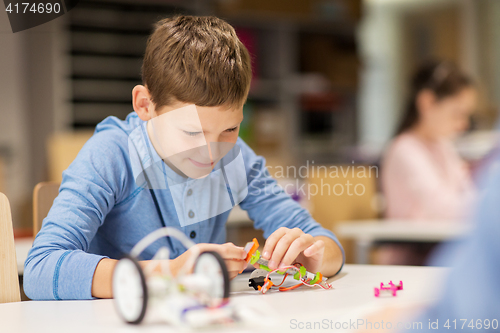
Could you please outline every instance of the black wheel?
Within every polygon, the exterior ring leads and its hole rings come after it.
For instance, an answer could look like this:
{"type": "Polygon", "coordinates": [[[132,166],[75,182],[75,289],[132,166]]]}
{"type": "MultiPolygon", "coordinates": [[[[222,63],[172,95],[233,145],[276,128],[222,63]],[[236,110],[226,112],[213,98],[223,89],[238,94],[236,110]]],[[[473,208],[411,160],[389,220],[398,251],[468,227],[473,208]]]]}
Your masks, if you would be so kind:
{"type": "Polygon", "coordinates": [[[193,274],[202,274],[211,281],[211,286],[210,290],[207,290],[210,300],[210,306],[217,306],[221,304],[229,298],[230,284],[228,271],[224,261],[218,253],[213,251],[208,251],[200,254],[194,266],[193,274]]]}
{"type": "Polygon", "coordinates": [[[148,294],[146,282],[144,274],[138,262],[135,258],[128,256],[124,256],[116,265],[113,273],[112,284],[114,303],[117,310],[122,319],[128,323],[133,324],[139,324],[144,318],[146,311],[148,299],[148,294]]]}

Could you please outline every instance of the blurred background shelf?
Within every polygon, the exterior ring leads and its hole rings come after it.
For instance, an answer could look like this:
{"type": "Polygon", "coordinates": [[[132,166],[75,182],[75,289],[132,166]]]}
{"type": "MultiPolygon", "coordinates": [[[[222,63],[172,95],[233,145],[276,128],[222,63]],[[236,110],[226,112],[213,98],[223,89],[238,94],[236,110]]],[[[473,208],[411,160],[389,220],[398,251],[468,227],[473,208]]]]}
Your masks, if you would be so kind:
{"type": "Polygon", "coordinates": [[[147,38],[151,31],[153,24],[161,18],[176,13],[190,13],[189,4],[180,7],[175,3],[152,1],[133,2],[129,1],[92,1],[87,0],[79,2],[77,7],[68,14],[68,18],[63,27],[68,33],[68,60],[70,64],[68,78],[71,88],[70,107],[72,111],[71,126],[75,128],[92,128],[108,115],[114,115],[122,119],[129,113],[133,111],[131,104],[131,91],[135,85],[141,84],[141,66],[147,38]]]}
{"type": "Polygon", "coordinates": [[[91,128],[110,114],[123,119],[131,111],[131,91],[134,86],[141,83],[140,68],[147,37],[157,19],[176,13],[193,14],[215,14],[228,20],[236,29],[238,34],[251,53],[254,70],[254,77],[245,112],[245,126],[243,136],[257,152],[273,152],[294,163],[316,157],[325,160],[325,155],[336,158],[337,142],[354,144],[356,135],[355,101],[359,62],[357,52],[355,30],[361,16],[361,1],[296,1],[288,2],[206,1],[202,5],[196,1],[174,2],[143,1],[139,3],[128,1],[93,1],[83,0],[68,16],[67,22],[61,27],[67,31],[70,94],[69,103],[71,114],[69,126],[75,128],[91,128]],[[322,105],[311,112],[303,102],[304,96],[308,98],[309,104],[322,100],[322,105]],[[319,153],[301,142],[312,137],[319,148],[319,153]],[[324,95],[336,97],[324,100],[324,95]],[[323,135],[317,135],[319,125],[323,135]]]}

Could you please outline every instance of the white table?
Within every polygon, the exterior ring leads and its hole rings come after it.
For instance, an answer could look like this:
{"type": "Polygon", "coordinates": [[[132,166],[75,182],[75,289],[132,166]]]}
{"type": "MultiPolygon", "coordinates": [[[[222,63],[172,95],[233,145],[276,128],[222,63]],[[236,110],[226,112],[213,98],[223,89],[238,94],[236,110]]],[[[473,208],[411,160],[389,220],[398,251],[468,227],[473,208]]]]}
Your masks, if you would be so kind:
{"type": "MultiPolygon", "coordinates": [[[[385,306],[425,305],[436,300],[438,296],[437,292],[448,270],[444,268],[432,267],[348,265],[346,265],[340,274],[329,280],[334,288],[326,291],[304,287],[288,292],[274,292],[262,295],[248,287],[248,275],[241,275],[233,280],[231,302],[250,304],[257,304],[273,315],[276,321],[270,326],[263,325],[260,318],[256,318],[254,326],[219,328],[215,330],[203,330],[203,332],[296,332],[298,329],[292,329],[292,324],[327,320],[337,322],[356,321],[364,316],[385,306]],[[405,288],[395,297],[376,298],[372,291],[382,282],[386,283],[390,280],[397,281],[402,280],[405,288]]],[[[113,300],[94,300],[90,301],[34,301],[0,304],[0,320],[2,332],[17,332],[21,333],[44,332],[56,333],[61,332],[103,333],[118,332],[177,332],[176,328],[163,324],[147,324],[136,326],[124,324],[115,312],[113,300]]]]}
{"type": "Polygon", "coordinates": [[[400,241],[423,242],[440,242],[458,238],[470,232],[471,227],[463,223],[455,221],[427,221],[405,220],[365,220],[344,222],[339,224],[334,231],[337,236],[345,238],[354,238],[356,245],[356,263],[361,264],[369,264],[369,255],[371,248],[376,241],[400,241]]]}

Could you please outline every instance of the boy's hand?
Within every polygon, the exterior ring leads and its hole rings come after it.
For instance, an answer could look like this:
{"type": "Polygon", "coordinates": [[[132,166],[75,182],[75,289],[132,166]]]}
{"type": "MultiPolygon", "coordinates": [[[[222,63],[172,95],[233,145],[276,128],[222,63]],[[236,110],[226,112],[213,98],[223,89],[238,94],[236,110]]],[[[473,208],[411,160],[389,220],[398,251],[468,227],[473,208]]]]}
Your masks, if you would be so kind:
{"type": "MultiPolygon", "coordinates": [[[[247,267],[247,263],[244,259],[246,258],[246,254],[243,247],[236,246],[232,243],[229,242],[224,244],[218,244],[202,243],[194,245],[199,249],[200,253],[207,251],[214,251],[220,254],[224,260],[228,270],[229,274],[229,278],[232,279],[237,276],[240,271],[247,267]]],[[[176,261],[175,265],[175,269],[173,269],[174,276],[177,272],[184,264],[191,254],[189,250],[184,253],[172,261],[176,261]]]]}
{"type": "Polygon", "coordinates": [[[290,229],[285,227],[281,227],[269,236],[265,244],[262,254],[262,258],[269,260],[268,267],[273,270],[282,266],[288,266],[296,262],[303,264],[307,270],[313,273],[319,271],[322,265],[325,248],[325,243],[321,240],[317,240],[311,235],[305,233],[298,228],[290,229]]]}

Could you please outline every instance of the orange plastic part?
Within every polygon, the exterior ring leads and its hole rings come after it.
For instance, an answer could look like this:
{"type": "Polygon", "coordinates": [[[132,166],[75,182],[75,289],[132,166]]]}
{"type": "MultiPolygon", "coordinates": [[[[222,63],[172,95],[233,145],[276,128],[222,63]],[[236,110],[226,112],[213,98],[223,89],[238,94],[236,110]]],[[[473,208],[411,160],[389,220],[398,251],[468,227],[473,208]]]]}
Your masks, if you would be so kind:
{"type": "Polygon", "coordinates": [[[253,239],[253,244],[246,257],[245,260],[248,263],[250,260],[252,256],[258,248],[259,246],[259,244],[256,238],[253,239]]]}
{"type": "Polygon", "coordinates": [[[268,291],[274,284],[271,280],[266,278],[264,281],[264,284],[262,288],[257,288],[263,293],[264,293],[268,291]]]}
{"type": "Polygon", "coordinates": [[[290,287],[279,287],[279,291],[287,291],[295,289],[303,285],[301,284],[303,283],[299,283],[299,284],[294,285],[290,287]]]}
{"type": "MultiPolygon", "coordinates": [[[[248,264],[250,261],[252,256],[258,248],[259,246],[258,240],[255,237],[252,242],[254,243],[252,245],[246,256],[245,260],[248,264]]],[[[242,273],[244,269],[239,272],[240,273],[242,273]]]]}

